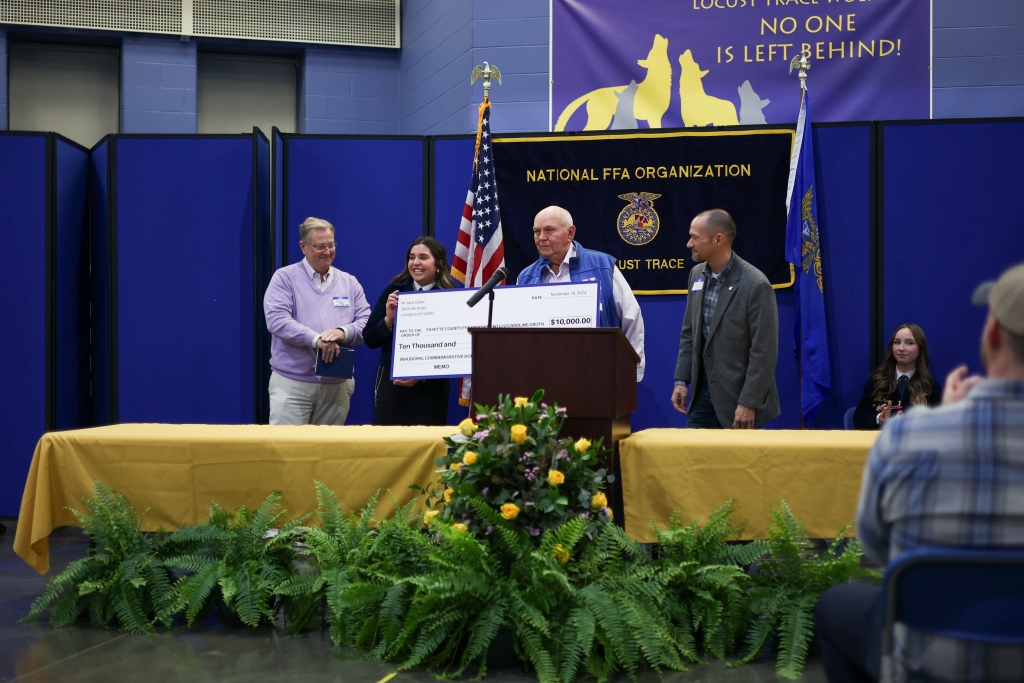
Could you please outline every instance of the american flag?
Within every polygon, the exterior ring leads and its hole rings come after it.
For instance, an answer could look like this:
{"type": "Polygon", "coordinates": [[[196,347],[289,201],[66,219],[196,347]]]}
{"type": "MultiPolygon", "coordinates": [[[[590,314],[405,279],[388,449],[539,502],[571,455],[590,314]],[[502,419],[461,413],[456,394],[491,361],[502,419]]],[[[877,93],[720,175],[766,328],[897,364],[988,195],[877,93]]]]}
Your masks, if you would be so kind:
{"type": "Polygon", "coordinates": [[[462,216],[460,229],[452,263],[452,275],[467,287],[481,287],[497,269],[504,266],[504,250],[489,124],[490,102],[481,103],[473,174],[462,216]]]}

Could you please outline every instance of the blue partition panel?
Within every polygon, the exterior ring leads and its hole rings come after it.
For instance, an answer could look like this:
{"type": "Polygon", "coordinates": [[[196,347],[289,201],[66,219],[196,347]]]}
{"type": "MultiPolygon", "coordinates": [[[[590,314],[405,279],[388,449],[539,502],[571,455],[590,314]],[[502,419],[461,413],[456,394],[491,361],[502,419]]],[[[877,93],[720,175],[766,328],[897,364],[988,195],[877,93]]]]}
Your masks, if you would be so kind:
{"type": "Polygon", "coordinates": [[[273,170],[271,179],[272,189],[272,221],[271,225],[272,247],[272,272],[284,265],[282,244],[284,235],[283,208],[284,151],[284,145],[282,136],[279,130],[274,126],[271,137],[271,151],[273,170]]]}
{"type": "Polygon", "coordinates": [[[53,342],[55,346],[55,428],[59,430],[77,428],[91,424],[89,316],[89,228],[87,198],[89,152],[76,144],[55,136],[55,276],[56,298],[54,304],[56,332],[53,342]]]}
{"type": "MultiPolygon", "coordinates": [[[[458,138],[447,138],[434,140],[432,173],[433,177],[434,236],[445,246],[450,261],[454,252],[462,214],[471,178],[475,139],[472,135],[458,138]]],[[[459,381],[453,381],[449,401],[448,423],[455,425],[467,416],[469,410],[459,404],[459,381]]]]}
{"type": "Polygon", "coordinates": [[[34,447],[47,428],[47,396],[46,339],[49,332],[47,321],[47,137],[42,134],[0,134],[0,186],[3,199],[0,214],[0,241],[4,246],[6,258],[0,273],[0,316],[6,329],[0,336],[0,358],[4,359],[4,389],[0,394],[0,466],[0,515],[17,515],[34,447]]]}
{"type": "Polygon", "coordinates": [[[967,363],[973,372],[982,372],[977,348],[986,311],[970,305],[971,292],[980,281],[995,278],[1005,268],[1024,261],[1024,204],[1021,200],[1021,161],[1024,157],[1024,121],[997,122],[896,124],[884,126],[884,333],[886,341],[897,325],[909,322],[920,324],[928,337],[934,375],[943,382],[946,374],[959,364],[967,363]]]}
{"type": "MultiPolygon", "coordinates": [[[[409,244],[423,233],[424,140],[420,139],[378,139],[289,136],[286,140],[285,225],[286,251],[289,263],[296,263],[303,257],[299,248],[298,226],[309,216],[326,219],[335,226],[338,249],[333,265],[355,276],[362,286],[371,307],[392,277],[403,270],[409,244]]],[[[368,424],[373,422],[374,383],[380,353],[360,345],[356,352],[356,384],[347,424],[368,424]]]]}
{"type": "Polygon", "coordinates": [[[256,422],[266,425],[269,421],[269,401],[268,388],[270,372],[269,366],[270,354],[270,335],[265,322],[262,304],[262,297],[268,285],[273,271],[273,251],[271,223],[271,160],[270,141],[256,128],[254,134],[254,152],[256,160],[256,173],[254,187],[257,199],[256,206],[258,228],[256,245],[258,265],[257,272],[258,276],[254,286],[255,315],[257,320],[256,333],[256,422]]]}
{"type": "Polygon", "coordinates": [[[112,314],[109,295],[111,279],[109,197],[111,184],[109,175],[111,146],[110,138],[105,138],[92,149],[89,156],[89,206],[91,226],[92,289],[91,322],[92,344],[92,425],[107,425],[112,423],[111,365],[113,360],[111,344],[112,314]]]}
{"type": "Polygon", "coordinates": [[[112,285],[114,340],[115,422],[220,423],[252,423],[256,416],[256,248],[257,222],[255,180],[257,169],[253,136],[116,137],[114,143],[113,232],[116,276],[112,285]]]}
{"type": "MultiPolygon", "coordinates": [[[[842,429],[844,412],[858,403],[863,384],[871,371],[870,304],[871,286],[870,282],[871,192],[873,177],[871,162],[871,125],[819,126],[814,129],[818,191],[818,212],[822,245],[823,270],[832,377],[832,391],[809,428],[842,429]]],[[[790,328],[781,330],[780,357],[794,347],[790,328]]]]}

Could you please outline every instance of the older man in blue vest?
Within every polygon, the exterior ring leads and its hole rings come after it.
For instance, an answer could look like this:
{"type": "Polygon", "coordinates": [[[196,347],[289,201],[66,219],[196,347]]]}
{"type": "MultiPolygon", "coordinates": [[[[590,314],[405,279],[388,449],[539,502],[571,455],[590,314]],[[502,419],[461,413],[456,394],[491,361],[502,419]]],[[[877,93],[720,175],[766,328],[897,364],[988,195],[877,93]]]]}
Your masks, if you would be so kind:
{"type": "Polygon", "coordinates": [[[540,258],[519,274],[517,284],[596,281],[600,283],[601,301],[599,327],[619,327],[640,358],[637,368],[637,381],[643,380],[645,365],[644,342],[644,323],[639,305],[630,287],[617,267],[613,256],[586,248],[574,240],[576,228],[568,211],[558,206],[550,206],[539,212],[534,220],[533,235],[540,258]]]}

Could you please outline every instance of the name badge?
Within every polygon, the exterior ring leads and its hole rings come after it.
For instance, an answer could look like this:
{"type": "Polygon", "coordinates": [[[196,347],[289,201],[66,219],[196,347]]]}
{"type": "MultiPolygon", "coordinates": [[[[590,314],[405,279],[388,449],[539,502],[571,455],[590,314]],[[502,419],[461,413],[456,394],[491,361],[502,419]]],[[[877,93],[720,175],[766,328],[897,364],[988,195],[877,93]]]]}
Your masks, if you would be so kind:
{"type": "Polygon", "coordinates": [[[343,297],[333,297],[333,303],[334,307],[350,307],[350,301],[349,297],[345,296],[343,297]]]}
{"type": "Polygon", "coordinates": [[[704,279],[700,278],[695,280],[691,289],[691,291],[695,292],[703,290],[704,285],[704,279]]]}

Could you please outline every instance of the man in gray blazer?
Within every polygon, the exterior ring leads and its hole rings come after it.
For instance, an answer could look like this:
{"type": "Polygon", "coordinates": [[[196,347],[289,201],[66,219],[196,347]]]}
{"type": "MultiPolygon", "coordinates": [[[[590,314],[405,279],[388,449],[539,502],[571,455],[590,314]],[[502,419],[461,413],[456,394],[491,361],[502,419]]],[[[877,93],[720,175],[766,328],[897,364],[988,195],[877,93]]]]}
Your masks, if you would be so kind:
{"type": "Polygon", "coordinates": [[[774,376],[778,350],[778,314],[774,293],[765,275],[731,251],[737,228],[728,212],[716,209],[701,213],[691,222],[689,247],[696,264],[690,271],[687,304],[682,327],[672,402],[674,409],[688,416],[688,428],[758,428],[780,414],[780,404],[774,376]],[[688,393],[692,399],[687,407],[688,393]]]}

